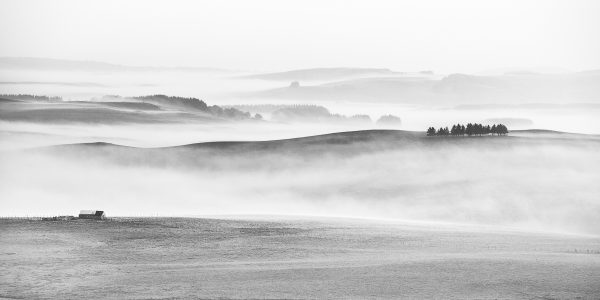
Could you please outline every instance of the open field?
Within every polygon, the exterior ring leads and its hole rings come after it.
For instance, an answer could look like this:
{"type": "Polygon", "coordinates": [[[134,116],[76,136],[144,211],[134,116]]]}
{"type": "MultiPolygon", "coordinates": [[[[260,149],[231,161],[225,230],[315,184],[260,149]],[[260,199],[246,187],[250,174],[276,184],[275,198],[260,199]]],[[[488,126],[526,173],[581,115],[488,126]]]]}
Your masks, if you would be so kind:
{"type": "Polygon", "coordinates": [[[378,223],[361,220],[274,217],[250,220],[184,218],[118,218],[107,221],[83,221],[50,222],[0,219],[0,298],[80,298],[85,297],[117,299],[206,298],[431,298],[462,299],[466,298],[593,299],[600,297],[600,239],[595,237],[523,233],[462,227],[393,223],[378,223]]]}
{"type": "Polygon", "coordinates": [[[587,0],[331,1],[201,1],[1,0],[0,5],[0,277],[0,299],[457,299],[600,300],[600,5],[600,1],[587,0]]]}

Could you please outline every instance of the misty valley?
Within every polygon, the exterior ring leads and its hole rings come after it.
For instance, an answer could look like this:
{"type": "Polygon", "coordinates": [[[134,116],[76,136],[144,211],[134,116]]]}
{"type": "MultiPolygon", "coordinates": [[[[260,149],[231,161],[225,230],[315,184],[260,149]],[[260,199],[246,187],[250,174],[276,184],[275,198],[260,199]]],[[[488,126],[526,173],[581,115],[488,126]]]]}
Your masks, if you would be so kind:
{"type": "Polygon", "coordinates": [[[441,75],[430,71],[403,72],[377,68],[318,68],[269,73],[197,68],[132,67],[95,62],[0,57],[0,268],[0,298],[84,298],[92,294],[107,299],[184,298],[320,298],[545,299],[595,299],[600,293],[600,126],[598,122],[600,73],[593,71],[552,74],[526,73],[441,75]],[[77,217],[79,211],[102,212],[101,219],[77,217]]]}

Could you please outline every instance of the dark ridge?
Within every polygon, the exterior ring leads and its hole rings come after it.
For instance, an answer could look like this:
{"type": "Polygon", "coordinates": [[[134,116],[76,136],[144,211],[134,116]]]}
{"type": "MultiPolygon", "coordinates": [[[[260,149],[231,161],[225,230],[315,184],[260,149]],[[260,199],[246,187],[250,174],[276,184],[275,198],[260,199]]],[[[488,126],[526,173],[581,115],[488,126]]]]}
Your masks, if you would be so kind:
{"type": "Polygon", "coordinates": [[[9,110],[0,111],[0,119],[7,121],[47,122],[51,122],[63,124],[68,123],[108,124],[127,123],[154,123],[156,122],[165,123],[169,120],[160,115],[153,115],[141,112],[124,111],[106,107],[84,108],[86,109],[67,107],[69,108],[34,109],[9,111],[9,110]]]}
{"type": "Polygon", "coordinates": [[[65,144],[43,147],[40,148],[59,147],[73,147],[77,146],[92,147],[118,147],[148,149],[165,149],[188,148],[230,148],[235,146],[254,145],[289,144],[347,144],[359,142],[367,142],[379,140],[386,140],[395,139],[399,140],[414,139],[418,139],[424,136],[424,132],[396,130],[377,129],[373,130],[365,130],[341,132],[310,136],[276,140],[254,141],[226,141],[204,142],[164,147],[146,148],[142,148],[122,145],[105,142],[95,142],[81,143],[65,144]]]}
{"type": "Polygon", "coordinates": [[[175,107],[185,109],[190,109],[210,114],[214,116],[229,119],[235,119],[242,120],[251,118],[251,115],[247,112],[243,112],[234,108],[224,108],[217,105],[208,106],[204,101],[197,98],[189,97],[170,96],[159,94],[153,95],[131,97],[131,99],[147,103],[151,103],[158,106],[175,107]]]}
{"type": "Polygon", "coordinates": [[[69,101],[66,103],[77,103],[94,105],[111,107],[116,108],[134,109],[139,110],[161,110],[161,108],[155,104],[143,102],[139,102],[117,101],[69,101]]]}
{"type": "Polygon", "coordinates": [[[82,147],[87,147],[91,148],[96,147],[108,147],[129,148],[133,148],[137,149],[138,147],[134,147],[116,144],[112,143],[104,142],[85,142],[87,143],[83,143],[61,144],[57,145],[42,147],[43,148],[61,148],[82,147]]]}
{"type": "Polygon", "coordinates": [[[402,138],[418,138],[424,136],[423,132],[398,130],[381,130],[375,129],[373,130],[363,130],[342,132],[338,132],[326,134],[293,138],[286,139],[259,141],[234,141],[208,142],[196,143],[178,146],[174,147],[200,147],[207,146],[211,147],[216,146],[229,146],[236,145],[261,143],[265,144],[280,143],[311,143],[315,144],[319,143],[332,144],[347,144],[355,142],[364,142],[373,141],[377,139],[402,138]]]}
{"type": "Polygon", "coordinates": [[[0,103],[8,103],[23,102],[23,100],[17,100],[4,98],[0,98],[0,103]]]}
{"type": "MultiPolygon", "coordinates": [[[[102,142],[81,143],[58,145],[36,148],[34,149],[60,149],[82,147],[86,149],[107,149],[112,148],[148,151],[154,153],[160,150],[171,150],[175,151],[198,150],[210,151],[213,155],[269,151],[274,150],[283,153],[290,153],[294,152],[302,154],[314,153],[332,153],[345,154],[363,151],[375,151],[408,146],[430,146],[470,144],[482,142],[491,143],[498,146],[506,144],[502,141],[516,141],[536,143],[543,140],[549,140],[543,135],[547,133],[564,135],[569,133],[547,130],[523,130],[514,132],[530,132],[534,134],[540,134],[540,139],[514,136],[493,137],[489,136],[475,137],[443,137],[430,138],[426,136],[425,132],[394,130],[362,130],[358,131],[339,132],[327,134],[276,140],[254,141],[226,141],[204,142],[173,146],[149,148],[135,147],[102,142]]],[[[588,134],[581,136],[595,137],[588,134]]],[[[598,141],[594,137],[590,141],[598,141]]]]}
{"type": "Polygon", "coordinates": [[[21,101],[25,100],[40,101],[60,101],[63,99],[60,97],[51,97],[43,95],[20,94],[0,94],[0,98],[2,98],[6,100],[17,100],[21,101]]]}
{"type": "Polygon", "coordinates": [[[124,147],[128,147],[126,146],[121,145],[105,142],[91,142],[87,143],[83,143],[67,144],[68,145],[73,145],[90,146],[109,146],[124,147]]]}
{"type": "Polygon", "coordinates": [[[78,157],[85,160],[96,160],[109,163],[115,163],[121,166],[155,166],[163,168],[206,169],[215,169],[232,168],[248,170],[262,169],[267,170],[280,168],[293,164],[299,164],[326,159],[338,159],[341,164],[344,159],[362,155],[402,150],[415,151],[444,151],[449,148],[474,149],[511,149],[515,147],[528,147],[534,145],[555,143],[567,147],[600,147],[600,139],[565,135],[554,136],[545,134],[519,137],[515,136],[449,137],[445,136],[433,138],[427,137],[425,132],[416,132],[393,130],[368,130],[362,131],[341,132],[321,135],[278,140],[258,141],[234,141],[206,142],[175,146],[150,148],[125,146],[102,142],[61,145],[28,149],[29,152],[49,154],[67,158],[78,157]],[[230,164],[239,160],[240,164],[230,164]]]}

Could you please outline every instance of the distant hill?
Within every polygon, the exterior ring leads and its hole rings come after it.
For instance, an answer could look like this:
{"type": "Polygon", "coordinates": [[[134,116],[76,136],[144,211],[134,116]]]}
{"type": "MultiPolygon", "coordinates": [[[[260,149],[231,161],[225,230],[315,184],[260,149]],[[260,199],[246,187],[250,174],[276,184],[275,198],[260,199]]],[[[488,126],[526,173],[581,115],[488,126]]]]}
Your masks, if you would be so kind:
{"type": "Polygon", "coordinates": [[[326,81],[373,76],[388,76],[401,73],[393,71],[389,69],[365,68],[315,68],[311,69],[304,69],[282,72],[259,74],[244,76],[241,78],[279,81],[326,81]]]}
{"type": "Polygon", "coordinates": [[[46,102],[50,101],[62,101],[62,97],[51,97],[43,95],[18,94],[0,94],[0,98],[14,100],[21,100],[42,101],[46,102]]]}
{"type": "Polygon", "coordinates": [[[224,107],[232,107],[242,111],[246,111],[252,113],[269,114],[280,109],[296,105],[298,104],[239,104],[237,105],[227,105],[224,107]]]}
{"type": "Polygon", "coordinates": [[[3,95],[8,98],[0,103],[0,120],[42,123],[93,123],[102,124],[125,123],[156,123],[207,122],[236,121],[253,120],[251,114],[232,108],[225,108],[215,105],[210,106],[200,99],[159,95],[133,97],[107,96],[91,101],[63,101],[59,98],[50,98],[45,96],[23,95],[3,95]]]}
{"type": "Polygon", "coordinates": [[[230,119],[250,119],[251,117],[250,113],[241,111],[234,108],[225,108],[215,105],[210,106],[200,99],[194,98],[177,97],[162,95],[150,95],[148,96],[140,96],[130,98],[136,101],[140,101],[146,103],[151,103],[158,106],[176,108],[184,110],[196,110],[218,117],[230,119]]]}
{"type": "Polygon", "coordinates": [[[372,121],[368,115],[362,115],[346,116],[338,114],[333,114],[326,108],[322,106],[312,105],[294,105],[292,106],[282,107],[272,112],[271,116],[271,120],[282,122],[320,122],[343,123],[366,123],[370,124],[372,121]]]}
{"type": "Polygon", "coordinates": [[[245,96],[252,98],[265,98],[301,101],[350,101],[373,102],[392,102],[404,100],[412,102],[418,99],[425,99],[429,100],[433,98],[431,88],[436,82],[428,78],[389,77],[378,77],[376,78],[365,78],[339,81],[317,85],[307,85],[296,87],[286,87],[273,89],[246,94],[245,96]]]}
{"type": "Polygon", "coordinates": [[[9,70],[42,70],[65,71],[109,71],[113,72],[122,71],[166,71],[171,70],[195,72],[227,72],[227,70],[214,68],[190,67],[162,67],[140,66],[129,66],[93,61],[86,61],[68,60],[44,58],[24,57],[0,57],[0,69],[9,70]]]}
{"type": "Polygon", "coordinates": [[[140,102],[118,101],[113,102],[107,101],[108,102],[85,101],[69,101],[69,103],[79,103],[88,105],[93,106],[113,108],[117,108],[134,110],[151,111],[157,111],[161,110],[160,106],[149,103],[140,102]]]}
{"type": "MultiPolygon", "coordinates": [[[[38,150],[45,151],[49,150],[60,155],[69,155],[69,150],[77,151],[84,150],[86,154],[101,157],[117,157],[124,161],[145,163],[153,162],[159,164],[168,162],[190,166],[197,166],[210,165],[212,161],[204,159],[209,156],[213,158],[235,155],[243,156],[252,154],[261,155],[270,155],[320,157],[320,154],[331,153],[338,155],[351,155],[361,153],[365,151],[375,151],[389,148],[416,145],[426,140],[424,133],[416,132],[389,130],[368,130],[364,131],[354,131],[288,139],[267,141],[243,141],[207,142],[170,147],[154,148],[140,148],[123,146],[106,143],[88,143],[61,145],[41,148],[38,150]],[[119,155],[106,155],[118,150],[119,155]],[[147,161],[148,157],[152,157],[151,161],[147,161]]],[[[255,160],[258,165],[261,160],[255,160]]]]}
{"type": "Polygon", "coordinates": [[[456,103],[479,104],[497,103],[508,104],[540,102],[547,103],[591,103],[598,102],[600,98],[600,73],[591,71],[565,74],[528,74],[489,76],[482,76],[462,74],[452,74],[440,79],[432,77],[406,76],[364,78],[338,81],[325,84],[290,86],[244,94],[250,98],[293,100],[298,101],[334,101],[385,102],[416,104],[441,104],[456,103]]]}
{"type": "Polygon", "coordinates": [[[229,106],[240,110],[252,113],[258,113],[262,115],[268,116],[268,119],[273,121],[291,123],[323,123],[368,124],[372,123],[370,116],[361,114],[350,116],[332,113],[324,106],[309,104],[260,104],[256,105],[233,105],[229,106]]]}
{"type": "Polygon", "coordinates": [[[401,120],[399,117],[392,115],[382,115],[376,122],[377,125],[383,127],[397,127],[401,125],[401,120]]]}
{"type": "Polygon", "coordinates": [[[248,159],[247,168],[260,167],[264,159],[285,160],[297,155],[305,159],[318,159],[326,155],[342,157],[404,148],[415,149],[433,148],[444,151],[451,147],[498,150],[519,145],[528,147],[538,145],[542,142],[546,144],[557,143],[564,147],[580,147],[584,145],[600,147],[600,136],[574,135],[548,131],[515,131],[520,136],[484,137],[427,137],[424,132],[418,132],[395,130],[361,130],[289,139],[266,141],[238,141],[208,142],[161,148],[144,148],[128,147],[105,143],[87,143],[63,145],[39,148],[35,151],[51,151],[58,155],[71,155],[75,153],[83,153],[87,156],[92,155],[99,158],[116,159],[120,163],[145,165],[149,163],[158,165],[173,164],[189,168],[211,166],[220,157],[227,161],[233,156],[248,159]],[[267,159],[265,155],[276,155],[267,159]],[[263,159],[255,159],[259,156],[263,159]]]}

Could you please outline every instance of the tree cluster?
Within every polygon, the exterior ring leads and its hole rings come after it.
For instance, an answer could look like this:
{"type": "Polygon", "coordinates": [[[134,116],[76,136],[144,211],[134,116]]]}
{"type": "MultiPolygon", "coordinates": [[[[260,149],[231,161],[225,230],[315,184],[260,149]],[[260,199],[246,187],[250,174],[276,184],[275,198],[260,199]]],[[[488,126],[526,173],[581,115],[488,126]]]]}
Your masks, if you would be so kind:
{"type": "Polygon", "coordinates": [[[427,136],[465,136],[463,135],[471,136],[478,135],[476,136],[489,135],[504,135],[508,134],[508,129],[505,125],[501,124],[495,124],[491,126],[488,125],[486,126],[476,123],[468,123],[466,126],[461,124],[457,124],[452,126],[452,128],[444,127],[446,128],[441,127],[437,130],[433,127],[429,127],[427,131],[427,136]]]}
{"type": "Polygon", "coordinates": [[[1,98],[13,100],[24,100],[43,101],[62,101],[62,97],[53,97],[36,95],[22,94],[1,94],[0,97],[1,98]]]}

